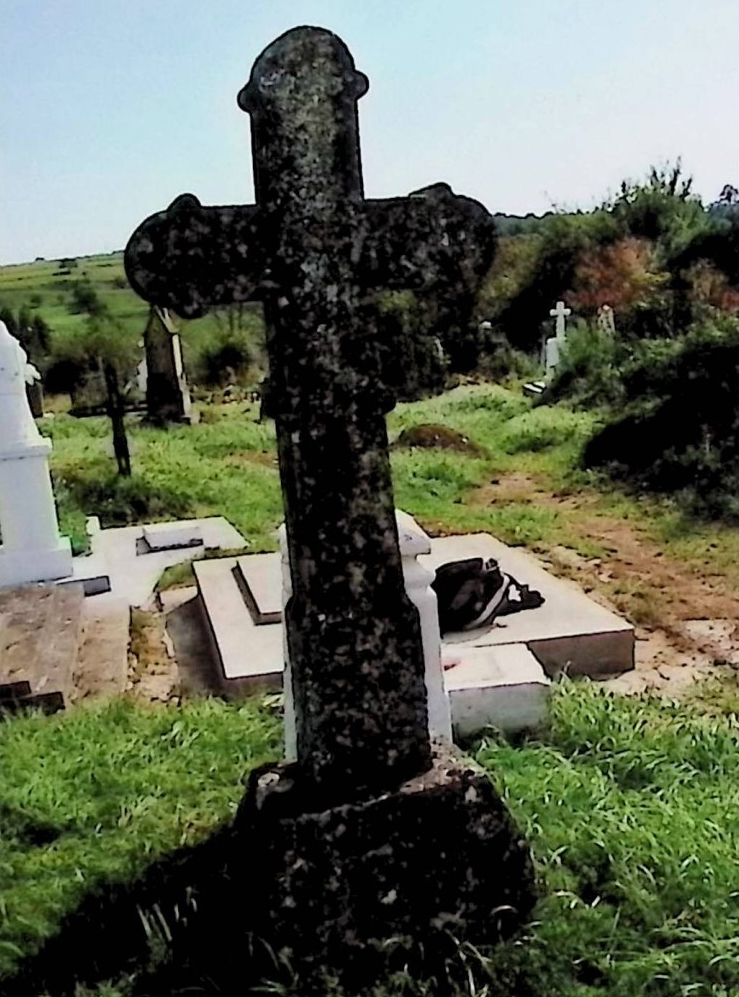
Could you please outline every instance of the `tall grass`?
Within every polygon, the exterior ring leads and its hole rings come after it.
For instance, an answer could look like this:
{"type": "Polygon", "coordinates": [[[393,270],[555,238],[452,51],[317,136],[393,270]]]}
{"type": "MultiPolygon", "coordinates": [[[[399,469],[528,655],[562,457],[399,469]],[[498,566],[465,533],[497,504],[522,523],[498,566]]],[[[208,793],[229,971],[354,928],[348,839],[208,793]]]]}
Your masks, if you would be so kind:
{"type": "Polygon", "coordinates": [[[148,708],[120,699],[103,706],[82,708],[50,718],[33,716],[0,723],[0,976],[7,974],[19,958],[34,950],[87,891],[100,881],[117,881],[131,878],[158,856],[202,837],[218,823],[232,816],[243,792],[243,780],[250,767],[277,755],[279,740],[278,724],[252,700],[236,707],[216,700],[204,700],[181,707],[148,708]]]}
{"type": "Polygon", "coordinates": [[[589,995],[671,997],[676,994],[719,995],[739,992],[739,895],[737,891],[739,816],[736,774],[739,757],[736,718],[717,721],[655,698],[621,698],[585,684],[575,687],[564,685],[555,690],[551,732],[543,743],[531,742],[519,750],[496,740],[484,741],[477,756],[502,784],[509,802],[533,843],[548,890],[525,940],[497,957],[498,970],[512,983],[512,992],[558,995],[589,995]]]}
{"type": "MultiPolygon", "coordinates": [[[[516,941],[492,950],[460,949],[459,960],[468,982],[445,992],[486,997],[629,997],[633,995],[723,997],[739,993],[739,908],[737,844],[739,837],[737,718],[714,718],[647,696],[626,699],[583,682],[562,684],[554,689],[550,730],[516,747],[491,733],[476,745],[475,756],[497,783],[534,850],[544,893],[532,920],[516,941]]],[[[241,794],[240,781],[247,767],[277,751],[276,723],[250,702],[238,708],[208,701],[185,709],[145,710],[121,703],[56,718],[15,720],[0,728],[0,799],[4,805],[0,860],[0,971],[8,972],[20,953],[30,950],[95,881],[129,876],[168,849],[198,838],[231,814],[241,794]]],[[[439,993],[439,989],[402,977],[372,992],[378,997],[439,993]]],[[[90,992],[111,997],[129,992],[125,979],[90,992]]]]}

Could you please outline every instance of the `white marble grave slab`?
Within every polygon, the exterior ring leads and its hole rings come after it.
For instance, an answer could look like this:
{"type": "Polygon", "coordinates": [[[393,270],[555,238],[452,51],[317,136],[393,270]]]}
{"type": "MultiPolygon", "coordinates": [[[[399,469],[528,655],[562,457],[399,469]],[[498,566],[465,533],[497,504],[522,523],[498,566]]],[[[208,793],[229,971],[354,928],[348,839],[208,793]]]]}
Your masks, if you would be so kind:
{"type": "MultiPolygon", "coordinates": [[[[457,650],[458,663],[444,673],[444,682],[450,701],[455,739],[472,737],[489,725],[508,734],[540,728],[546,723],[551,682],[546,676],[540,664],[524,644],[507,644],[493,647],[462,647],[457,650]]],[[[447,647],[445,657],[452,657],[447,647]]]]}
{"type": "Polygon", "coordinates": [[[621,673],[634,668],[634,629],[632,625],[593,600],[574,583],[549,574],[535,557],[519,548],[509,547],[488,534],[472,534],[434,539],[432,543],[432,552],[418,559],[432,570],[445,562],[473,557],[496,558],[504,571],[511,574],[520,582],[540,591],[546,600],[541,607],[502,617],[492,628],[444,636],[444,645],[482,647],[523,644],[530,650],[550,676],[565,670],[568,674],[602,675],[621,673]]]}
{"type": "Polygon", "coordinates": [[[170,522],[153,524],[144,526],[142,533],[144,539],[149,548],[154,551],[159,551],[199,545],[203,544],[203,530],[199,523],[191,521],[176,521],[170,522]]]}
{"type": "MultiPolygon", "coordinates": [[[[458,737],[468,737],[489,724],[510,732],[540,725],[544,719],[549,692],[548,674],[563,672],[597,675],[626,671],[634,667],[634,635],[632,626],[592,600],[573,583],[549,575],[536,558],[516,548],[510,548],[484,533],[431,540],[431,552],[417,558],[429,570],[449,560],[478,556],[495,558],[520,582],[540,590],[547,600],[543,607],[502,618],[501,625],[486,630],[447,635],[442,642],[443,660],[460,659],[456,666],[444,672],[444,685],[451,704],[452,719],[458,737]]],[[[283,629],[281,624],[258,625],[245,600],[239,565],[246,564],[246,574],[253,579],[250,564],[259,563],[260,583],[254,582],[261,611],[277,612],[283,602],[279,553],[195,562],[194,568],[225,691],[238,696],[254,685],[281,686],[283,671],[283,629]]]]}
{"type": "Polygon", "coordinates": [[[243,585],[254,621],[258,625],[278,623],[282,620],[282,584],[280,555],[276,553],[246,555],[237,559],[236,569],[238,581],[243,585]]]}
{"type": "MultiPolygon", "coordinates": [[[[221,558],[210,560],[197,560],[193,562],[194,573],[208,624],[217,661],[220,667],[224,691],[240,696],[256,683],[279,687],[282,683],[283,663],[282,624],[260,625],[255,622],[244,600],[242,588],[238,581],[238,558],[221,558]]],[[[279,570],[279,554],[276,554],[277,562],[279,570]]]]}

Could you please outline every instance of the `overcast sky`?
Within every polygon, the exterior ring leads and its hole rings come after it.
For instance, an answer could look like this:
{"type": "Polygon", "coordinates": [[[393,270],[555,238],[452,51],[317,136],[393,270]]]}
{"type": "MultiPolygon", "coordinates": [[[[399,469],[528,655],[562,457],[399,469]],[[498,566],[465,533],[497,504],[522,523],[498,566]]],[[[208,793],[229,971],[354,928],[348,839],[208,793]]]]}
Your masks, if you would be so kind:
{"type": "Polygon", "coordinates": [[[3,0],[0,20],[0,263],[119,250],[144,216],[167,206],[177,194],[191,190],[206,204],[248,202],[253,198],[248,117],[236,107],[235,98],[260,50],[284,30],[302,23],[332,28],[345,40],[371,85],[359,108],[367,196],[396,196],[439,180],[484,202],[491,211],[542,212],[553,206],[588,208],[614,190],[624,177],[641,178],[651,165],[681,157],[703,199],[714,200],[725,183],[739,184],[739,0],[3,0]]]}

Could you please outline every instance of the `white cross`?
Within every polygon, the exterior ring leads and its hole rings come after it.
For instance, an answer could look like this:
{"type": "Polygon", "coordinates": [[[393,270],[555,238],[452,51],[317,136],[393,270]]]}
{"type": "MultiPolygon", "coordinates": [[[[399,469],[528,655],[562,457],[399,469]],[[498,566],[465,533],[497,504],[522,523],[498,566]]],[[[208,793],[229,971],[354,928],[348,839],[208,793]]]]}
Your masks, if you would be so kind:
{"type": "Polygon", "coordinates": [[[550,316],[556,319],[556,338],[564,339],[566,331],[565,320],[571,313],[571,309],[567,308],[562,300],[559,300],[554,309],[550,310],[550,316]]]}

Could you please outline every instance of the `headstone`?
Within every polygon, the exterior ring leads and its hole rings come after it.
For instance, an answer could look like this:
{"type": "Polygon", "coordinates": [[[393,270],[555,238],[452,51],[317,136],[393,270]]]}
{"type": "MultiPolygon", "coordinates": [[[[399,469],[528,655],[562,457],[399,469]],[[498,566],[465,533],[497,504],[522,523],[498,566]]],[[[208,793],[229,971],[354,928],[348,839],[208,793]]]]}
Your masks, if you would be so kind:
{"type": "Polygon", "coordinates": [[[70,540],[59,536],[56,510],[49,469],[50,441],[41,436],[32,416],[26,393],[28,371],[27,356],[17,340],[11,336],[4,323],[0,322],[0,537],[0,586],[20,585],[31,582],[55,580],[69,576],[73,570],[70,540]]]}
{"type": "Polygon", "coordinates": [[[547,383],[551,382],[555,375],[561,359],[561,350],[566,341],[566,318],[571,314],[571,310],[565,307],[564,301],[559,300],[554,309],[550,310],[550,316],[555,319],[555,336],[546,340],[545,349],[545,359],[546,371],[545,378],[547,383]]]}
{"type": "Polygon", "coordinates": [[[146,358],[144,356],[137,366],[135,378],[137,392],[142,396],[146,395],[148,371],[146,358]]]}
{"type": "Polygon", "coordinates": [[[44,400],[43,387],[40,373],[35,366],[29,363],[26,384],[26,390],[29,406],[34,419],[43,418],[44,414],[44,400]]]}
{"type": "Polygon", "coordinates": [[[490,940],[511,931],[534,900],[530,855],[486,776],[429,736],[422,633],[418,611],[405,592],[390,472],[385,414],[395,401],[384,383],[376,335],[362,306],[373,288],[433,287],[449,300],[470,294],[490,266],[494,245],[493,219],[479,203],[453,194],[443,183],[403,199],[364,200],[356,104],[368,86],[343,42],[327,30],[304,27],[285,33],[259,56],[238,104],[251,115],[256,207],[206,207],[188,194],[142,224],[126,247],[126,272],[133,287],[146,299],[188,318],[236,301],[258,298],[264,302],[270,370],[270,411],[276,423],[291,591],[285,614],[295,716],[297,763],[254,773],[234,827],[259,855],[254,886],[261,905],[251,931],[278,953],[288,946],[301,973],[331,966],[342,978],[386,955],[376,938],[412,937],[414,951],[442,953],[451,935],[442,926],[451,918],[456,936],[490,940]]]}
{"type": "Polygon", "coordinates": [[[167,309],[155,306],[151,308],[148,322],[144,334],[144,343],[146,352],[145,365],[145,389],[148,420],[156,425],[165,425],[171,422],[192,422],[192,405],[183,360],[180,335],[167,309]]]}
{"type": "Polygon", "coordinates": [[[605,303],[599,307],[596,319],[596,324],[599,330],[608,336],[614,337],[616,332],[614,313],[612,307],[605,303]]]}

